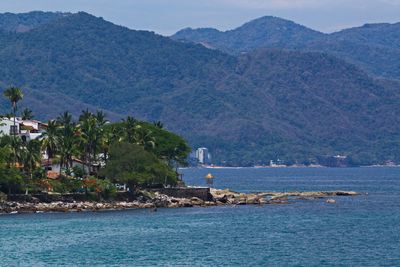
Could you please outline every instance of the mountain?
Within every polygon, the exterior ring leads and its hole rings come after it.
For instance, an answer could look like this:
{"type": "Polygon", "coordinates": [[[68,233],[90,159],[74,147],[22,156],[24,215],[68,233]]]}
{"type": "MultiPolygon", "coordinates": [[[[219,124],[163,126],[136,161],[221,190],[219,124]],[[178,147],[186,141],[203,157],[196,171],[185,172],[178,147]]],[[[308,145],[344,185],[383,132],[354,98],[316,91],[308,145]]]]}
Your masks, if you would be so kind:
{"type": "Polygon", "coordinates": [[[246,23],[242,26],[230,31],[223,32],[213,29],[185,29],[178,32],[170,38],[177,40],[205,44],[209,47],[213,47],[222,51],[233,54],[238,54],[261,48],[273,48],[330,53],[360,67],[369,73],[378,76],[391,79],[400,79],[400,23],[392,24],[387,23],[375,24],[367,24],[361,27],[353,28],[330,34],[324,34],[299,25],[293,22],[278,18],[270,17],[263,17],[246,23]]]}
{"type": "MultiPolygon", "coordinates": [[[[22,87],[26,96],[19,108],[28,106],[42,119],[53,118],[66,109],[77,115],[84,109],[103,109],[115,119],[130,115],[150,121],[161,120],[168,129],[182,134],[194,147],[205,146],[209,148],[216,164],[237,165],[249,165],[266,163],[279,158],[289,163],[302,162],[317,162],[321,156],[348,155],[352,164],[368,164],[394,160],[400,162],[400,125],[399,121],[400,97],[396,81],[373,78],[354,65],[325,53],[315,52],[289,51],[278,49],[260,49],[238,56],[207,48],[202,45],[177,41],[146,31],[137,31],[115,25],[83,12],[62,17],[25,32],[9,32],[0,36],[0,66],[0,86],[2,90],[11,84],[22,87]]],[[[9,104],[2,98],[2,112],[9,111],[9,104]]]]}
{"type": "Polygon", "coordinates": [[[8,32],[25,32],[35,28],[52,22],[58,19],[72,14],[68,13],[63,13],[59,12],[55,13],[53,12],[31,11],[33,12],[17,14],[11,13],[0,13],[0,30],[8,32]]]}
{"type": "Polygon", "coordinates": [[[188,28],[180,31],[175,34],[171,38],[175,40],[186,40],[207,45],[214,48],[227,52],[239,53],[249,51],[258,48],[294,48],[323,36],[324,34],[310,29],[290,21],[275,17],[265,16],[247,23],[240,27],[233,30],[222,32],[212,28],[198,29],[194,29],[188,28]]]}

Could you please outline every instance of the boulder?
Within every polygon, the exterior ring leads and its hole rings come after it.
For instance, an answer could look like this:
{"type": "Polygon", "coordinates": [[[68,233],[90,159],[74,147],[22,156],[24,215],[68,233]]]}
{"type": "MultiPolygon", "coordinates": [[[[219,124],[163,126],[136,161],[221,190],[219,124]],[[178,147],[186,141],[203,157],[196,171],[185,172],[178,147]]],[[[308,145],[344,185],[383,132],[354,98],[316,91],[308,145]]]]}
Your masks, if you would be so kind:
{"type": "Polygon", "coordinates": [[[190,199],[190,203],[195,206],[200,206],[204,205],[204,201],[201,199],[196,197],[193,197],[190,199]]]}
{"type": "Polygon", "coordinates": [[[336,204],[336,200],[332,199],[328,199],[327,201],[326,199],[326,203],[331,204],[336,204]]]}

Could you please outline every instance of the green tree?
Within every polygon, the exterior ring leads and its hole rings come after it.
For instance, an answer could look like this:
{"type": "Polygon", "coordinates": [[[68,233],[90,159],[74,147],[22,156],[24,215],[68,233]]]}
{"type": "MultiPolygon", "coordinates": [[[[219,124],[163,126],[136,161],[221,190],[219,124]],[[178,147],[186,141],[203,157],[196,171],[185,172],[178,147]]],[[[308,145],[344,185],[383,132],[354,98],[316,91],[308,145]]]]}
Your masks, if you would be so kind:
{"type": "Polygon", "coordinates": [[[16,123],[16,119],[17,103],[23,98],[23,94],[20,88],[15,87],[11,87],[7,89],[6,89],[3,94],[11,103],[14,120],[14,128],[15,130],[16,123]]]}
{"type": "Polygon", "coordinates": [[[104,162],[107,162],[108,158],[108,156],[111,145],[122,141],[124,134],[123,135],[123,130],[121,126],[121,124],[115,123],[111,124],[107,124],[103,126],[103,131],[102,138],[100,142],[101,148],[103,154],[103,158],[104,162]]]}
{"type": "Polygon", "coordinates": [[[30,185],[33,179],[33,175],[36,169],[40,166],[41,160],[41,142],[38,140],[30,140],[26,145],[23,151],[23,167],[25,174],[26,178],[26,194],[28,194],[29,188],[30,185]]]}
{"type": "Polygon", "coordinates": [[[30,108],[25,108],[22,112],[21,114],[22,120],[30,120],[34,118],[32,110],[28,109],[30,108]]]}
{"type": "Polygon", "coordinates": [[[113,145],[110,150],[109,160],[105,168],[101,170],[101,174],[113,182],[126,183],[131,190],[139,186],[147,186],[155,184],[164,184],[174,185],[177,181],[177,176],[175,172],[153,154],[147,151],[141,146],[135,144],[125,143],[119,143],[113,145]]]}
{"type": "Polygon", "coordinates": [[[131,143],[135,143],[136,137],[136,128],[138,121],[132,117],[130,116],[127,117],[127,118],[123,120],[123,126],[125,134],[124,138],[126,142],[131,143]]]}
{"type": "Polygon", "coordinates": [[[49,120],[47,126],[46,131],[42,133],[41,137],[42,139],[42,147],[46,152],[50,161],[55,155],[57,151],[58,147],[58,137],[59,133],[57,123],[55,120],[49,120]]]}
{"type": "Polygon", "coordinates": [[[141,126],[142,125],[137,125],[135,130],[136,132],[135,136],[134,141],[135,144],[143,146],[146,150],[151,150],[155,148],[156,141],[154,136],[152,135],[152,131],[141,126]]]}
{"type": "Polygon", "coordinates": [[[100,111],[99,110],[95,116],[87,110],[83,111],[79,119],[78,129],[80,134],[79,143],[81,151],[82,158],[90,171],[92,168],[92,162],[97,160],[97,156],[99,152],[101,144],[103,132],[103,127],[106,122],[105,118],[105,114],[100,111]]]}
{"type": "Polygon", "coordinates": [[[23,179],[20,171],[14,167],[4,166],[0,166],[0,191],[10,194],[15,193],[21,190],[21,186],[23,183],[23,179]]]}
{"type": "Polygon", "coordinates": [[[77,137],[76,132],[76,124],[72,120],[72,116],[69,112],[65,112],[59,116],[56,121],[59,126],[58,130],[57,139],[58,148],[60,156],[60,173],[61,175],[61,170],[64,166],[67,170],[72,167],[72,157],[76,152],[77,137]]]}

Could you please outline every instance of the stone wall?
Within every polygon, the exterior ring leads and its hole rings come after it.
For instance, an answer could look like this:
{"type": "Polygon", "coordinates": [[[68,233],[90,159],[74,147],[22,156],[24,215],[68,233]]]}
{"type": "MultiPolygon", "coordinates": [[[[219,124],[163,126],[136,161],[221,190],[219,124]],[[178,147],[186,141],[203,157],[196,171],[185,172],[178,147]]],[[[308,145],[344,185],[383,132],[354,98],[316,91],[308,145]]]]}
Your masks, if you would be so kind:
{"type": "MultiPolygon", "coordinates": [[[[61,202],[88,201],[98,201],[97,196],[91,192],[90,196],[83,193],[59,194],[44,194],[38,194],[26,195],[22,194],[14,195],[9,195],[7,198],[8,201],[23,202],[42,202],[47,203],[61,201],[61,202]]],[[[211,201],[213,198],[210,192],[210,188],[182,188],[179,187],[175,188],[169,188],[147,189],[147,191],[159,192],[160,193],[171,197],[180,198],[189,198],[196,197],[204,201],[211,201]]],[[[118,201],[122,201],[147,200],[151,198],[145,194],[141,193],[137,194],[133,194],[128,192],[117,192],[112,198],[112,200],[118,201]]]]}

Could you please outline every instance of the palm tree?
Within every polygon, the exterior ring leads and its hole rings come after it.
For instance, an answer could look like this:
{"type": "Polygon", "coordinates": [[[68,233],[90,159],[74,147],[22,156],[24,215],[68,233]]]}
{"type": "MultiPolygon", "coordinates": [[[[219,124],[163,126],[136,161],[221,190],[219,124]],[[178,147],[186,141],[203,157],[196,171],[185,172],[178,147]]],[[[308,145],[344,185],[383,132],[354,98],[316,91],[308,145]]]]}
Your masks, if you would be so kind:
{"type": "Polygon", "coordinates": [[[30,108],[25,108],[22,112],[21,114],[22,120],[30,120],[34,118],[33,113],[32,115],[32,110],[28,109],[30,108]]]}
{"type": "Polygon", "coordinates": [[[87,110],[83,111],[79,118],[78,129],[80,133],[79,143],[82,151],[82,157],[90,172],[92,164],[92,159],[96,160],[97,149],[99,146],[101,131],[100,127],[98,127],[98,122],[96,116],[95,116],[87,110]]]}
{"type": "Polygon", "coordinates": [[[22,90],[16,87],[11,87],[7,89],[3,93],[5,97],[8,98],[11,103],[13,112],[14,122],[14,131],[13,133],[15,136],[16,132],[16,118],[17,104],[23,97],[23,95],[22,90]]]}
{"type": "Polygon", "coordinates": [[[128,116],[124,121],[123,119],[124,124],[125,136],[126,141],[129,143],[134,143],[135,141],[136,128],[137,124],[137,120],[130,116],[128,116]]]}
{"type": "Polygon", "coordinates": [[[64,127],[71,124],[72,122],[72,115],[67,111],[63,113],[58,116],[56,120],[59,125],[63,127],[64,127]]]}
{"type": "Polygon", "coordinates": [[[155,148],[155,141],[156,141],[151,131],[142,127],[141,125],[137,125],[136,127],[135,144],[143,146],[146,150],[150,150],[155,148]]]}
{"type": "Polygon", "coordinates": [[[164,124],[160,121],[154,121],[153,124],[154,126],[160,129],[163,129],[164,128],[164,124]]]}
{"type": "Polygon", "coordinates": [[[102,137],[100,142],[103,154],[103,158],[104,162],[107,162],[109,150],[112,144],[122,141],[123,137],[122,129],[114,124],[110,124],[109,126],[103,128],[102,137]]]}
{"type": "Polygon", "coordinates": [[[107,119],[106,118],[106,114],[102,111],[100,111],[98,110],[95,115],[97,121],[97,125],[100,127],[102,127],[107,123],[108,123],[107,119]]]}
{"type": "Polygon", "coordinates": [[[73,153],[74,155],[77,137],[76,132],[76,126],[72,119],[72,115],[68,112],[64,112],[58,116],[56,122],[58,126],[56,142],[57,143],[60,155],[60,173],[61,175],[61,170],[64,165],[67,169],[71,166],[72,158],[73,153]]]}
{"type": "Polygon", "coordinates": [[[75,154],[76,150],[76,141],[75,128],[73,127],[68,127],[63,130],[63,131],[58,133],[57,137],[57,141],[58,149],[60,156],[60,176],[61,174],[61,170],[64,165],[67,169],[71,167],[72,167],[72,156],[75,154]]]}
{"type": "Polygon", "coordinates": [[[36,140],[30,140],[32,141],[28,142],[23,152],[23,162],[24,170],[28,178],[28,179],[26,187],[26,194],[28,194],[29,186],[29,180],[32,181],[33,177],[33,173],[34,171],[40,163],[41,157],[41,145],[40,141],[36,140]]]}
{"type": "Polygon", "coordinates": [[[54,157],[57,150],[58,145],[57,141],[58,137],[58,129],[57,122],[54,120],[50,120],[48,123],[46,131],[42,133],[43,134],[39,137],[42,138],[42,147],[47,153],[48,157],[48,161],[49,163],[50,159],[54,157]]]}
{"type": "Polygon", "coordinates": [[[23,158],[24,156],[23,151],[24,143],[20,137],[18,136],[14,136],[14,137],[10,139],[10,145],[9,143],[10,151],[10,156],[11,156],[13,165],[16,166],[18,162],[20,166],[21,165],[23,164],[23,158]]]}

